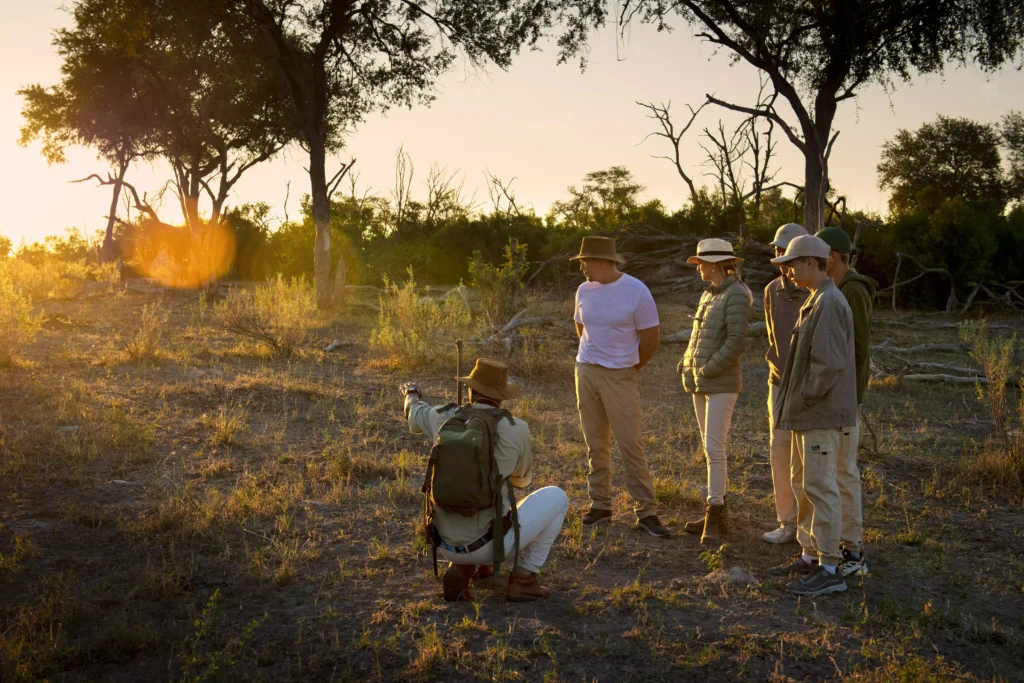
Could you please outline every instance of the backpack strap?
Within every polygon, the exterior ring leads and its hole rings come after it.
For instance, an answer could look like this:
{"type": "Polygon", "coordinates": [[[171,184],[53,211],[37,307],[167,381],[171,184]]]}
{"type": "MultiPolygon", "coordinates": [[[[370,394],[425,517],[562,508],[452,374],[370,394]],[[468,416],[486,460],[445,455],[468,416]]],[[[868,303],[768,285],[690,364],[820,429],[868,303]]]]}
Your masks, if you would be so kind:
{"type": "Polygon", "coordinates": [[[454,408],[460,408],[459,404],[453,402],[440,406],[436,408],[436,413],[440,414],[444,413],[454,408]]]}
{"type": "Polygon", "coordinates": [[[424,498],[423,521],[423,532],[431,546],[432,555],[435,578],[439,576],[437,557],[437,548],[439,544],[439,537],[433,522],[433,511],[431,501],[431,484],[434,467],[437,460],[436,445],[431,450],[428,460],[424,481],[421,488],[424,498]]]}
{"type": "MultiPolygon", "coordinates": [[[[513,572],[519,567],[520,545],[520,526],[514,489],[510,476],[506,481],[510,504],[510,510],[511,524],[514,535],[514,562],[512,570],[513,572]]],[[[505,545],[502,538],[502,546],[505,545]]]]}

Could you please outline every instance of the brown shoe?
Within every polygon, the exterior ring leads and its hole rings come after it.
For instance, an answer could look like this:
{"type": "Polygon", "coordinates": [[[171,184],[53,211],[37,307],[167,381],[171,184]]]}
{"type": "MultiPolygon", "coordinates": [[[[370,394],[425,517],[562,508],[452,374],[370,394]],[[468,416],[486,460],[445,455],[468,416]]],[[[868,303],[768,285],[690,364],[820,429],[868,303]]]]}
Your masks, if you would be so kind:
{"type": "Polygon", "coordinates": [[[518,575],[514,572],[509,575],[509,581],[506,590],[506,600],[512,602],[524,602],[547,598],[550,595],[551,589],[543,587],[539,584],[536,572],[524,575],[518,575]]]}
{"type": "Polygon", "coordinates": [[[706,515],[699,519],[691,521],[685,523],[684,528],[687,533],[700,535],[703,534],[707,518],[706,515]]]}
{"type": "Polygon", "coordinates": [[[451,564],[442,577],[443,593],[445,602],[466,601],[473,601],[470,591],[470,583],[476,571],[476,567],[472,565],[459,565],[451,564]]]}
{"type": "Polygon", "coordinates": [[[491,578],[494,574],[493,565],[481,565],[476,568],[478,569],[474,578],[481,579],[491,578]]]}
{"type": "Polygon", "coordinates": [[[721,535],[724,533],[724,506],[720,505],[707,505],[706,522],[700,541],[701,545],[709,545],[716,546],[720,544],[721,535]]]}

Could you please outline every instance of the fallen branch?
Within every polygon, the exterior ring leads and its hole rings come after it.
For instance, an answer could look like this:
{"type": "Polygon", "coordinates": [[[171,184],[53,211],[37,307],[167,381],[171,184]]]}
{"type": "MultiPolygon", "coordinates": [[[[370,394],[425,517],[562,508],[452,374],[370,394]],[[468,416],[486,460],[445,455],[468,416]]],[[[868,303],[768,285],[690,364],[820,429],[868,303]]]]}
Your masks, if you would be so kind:
{"type": "Polygon", "coordinates": [[[985,377],[961,376],[938,373],[936,374],[913,374],[903,375],[900,379],[904,381],[915,382],[949,383],[954,384],[976,384],[987,385],[988,381],[985,377]]]}
{"type": "MultiPolygon", "coordinates": [[[[896,347],[890,346],[885,342],[873,347],[874,351],[897,353],[898,354],[910,354],[930,352],[961,352],[968,351],[969,347],[964,344],[957,343],[953,344],[931,343],[921,344],[909,347],[896,347]]],[[[886,340],[887,342],[892,340],[886,340]]]]}

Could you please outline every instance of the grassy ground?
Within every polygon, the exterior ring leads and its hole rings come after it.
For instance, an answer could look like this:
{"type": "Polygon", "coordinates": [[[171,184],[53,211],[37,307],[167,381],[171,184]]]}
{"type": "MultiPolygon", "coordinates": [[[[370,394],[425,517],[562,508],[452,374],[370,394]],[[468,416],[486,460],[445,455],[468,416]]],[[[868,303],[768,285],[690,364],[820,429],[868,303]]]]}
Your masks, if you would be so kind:
{"type": "MultiPolygon", "coordinates": [[[[584,530],[586,460],[572,390],[571,332],[550,328],[513,361],[513,373],[523,378],[524,397],[509,406],[532,426],[536,459],[535,484],[565,487],[573,504],[542,577],[557,593],[547,602],[512,606],[502,600],[503,581],[481,582],[476,604],[446,605],[413,530],[419,519],[419,487],[427,442],[409,433],[401,417],[397,383],[413,378],[439,403],[453,397],[453,353],[443,348],[436,363],[415,374],[401,370],[401,359],[368,359],[367,342],[377,314],[360,304],[314,335],[292,359],[277,359],[205,323],[196,296],[125,294],[48,307],[48,324],[18,366],[0,371],[0,679],[5,680],[628,680],[1021,680],[1024,646],[1024,513],[1020,494],[985,458],[993,427],[972,386],[875,384],[865,410],[878,442],[867,435],[861,452],[870,577],[853,579],[846,594],[796,600],[779,581],[720,586],[703,578],[717,566],[749,568],[759,578],[794,549],[765,546],[759,536],[775,525],[767,450],[765,339],[755,338],[744,362],[745,387],[737,406],[729,454],[731,527],[727,545],[706,554],[692,536],[660,540],[637,532],[623,491],[610,529],[584,530]],[[122,349],[154,309],[169,316],[155,357],[122,349]],[[344,342],[337,352],[318,351],[334,338],[344,342]]],[[[672,372],[683,346],[665,345],[641,378],[648,456],[655,475],[663,522],[676,529],[699,512],[705,475],[691,406],[672,372]]],[[[953,342],[956,330],[927,331],[883,317],[876,321],[876,340],[953,342]]],[[[684,327],[687,300],[659,301],[665,328],[684,327]]]]}

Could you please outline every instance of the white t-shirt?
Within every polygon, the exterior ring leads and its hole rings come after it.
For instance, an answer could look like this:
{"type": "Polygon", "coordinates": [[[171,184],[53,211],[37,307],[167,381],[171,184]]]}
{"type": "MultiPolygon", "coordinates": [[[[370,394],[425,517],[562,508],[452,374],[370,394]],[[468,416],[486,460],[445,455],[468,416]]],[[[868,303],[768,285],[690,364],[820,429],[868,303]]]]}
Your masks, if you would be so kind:
{"type": "Polygon", "coordinates": [[[614,282],[605,284],[589,281],[580,285],[576,294],[574,320],[584,326],[576,360],[580,363],[594,364],[613,369],[620,369],[635,366],[639,361],[639,340],[637,331],[659,326],[659,319],[655,303],[649,289],[639,280],[627,274],[623,274],[614,282]]]}

